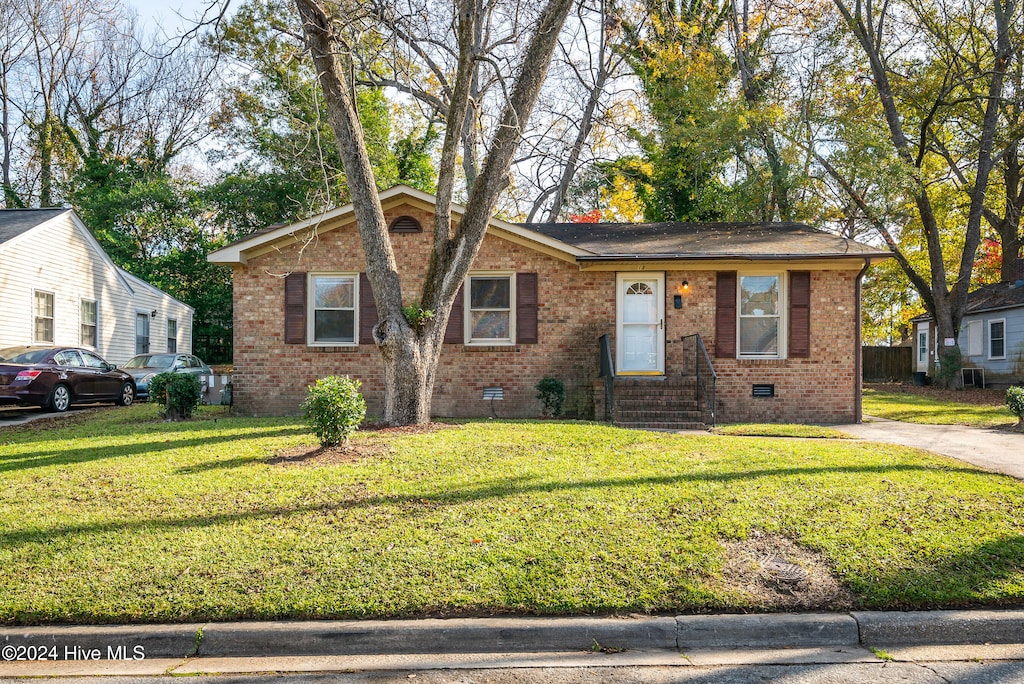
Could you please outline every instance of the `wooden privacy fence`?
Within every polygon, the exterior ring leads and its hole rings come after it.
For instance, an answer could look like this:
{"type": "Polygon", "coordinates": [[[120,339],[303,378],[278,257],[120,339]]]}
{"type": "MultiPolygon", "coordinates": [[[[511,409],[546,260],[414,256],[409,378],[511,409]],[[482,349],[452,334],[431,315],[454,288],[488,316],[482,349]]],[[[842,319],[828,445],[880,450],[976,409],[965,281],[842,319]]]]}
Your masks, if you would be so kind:
{"type": "Polygon", "coordinates": [[[910,380],[913,372],[913,349],[908,347],[865,346],[862,349],[862,376],[864,381],[871,382],[900,381],[910,380]]]}

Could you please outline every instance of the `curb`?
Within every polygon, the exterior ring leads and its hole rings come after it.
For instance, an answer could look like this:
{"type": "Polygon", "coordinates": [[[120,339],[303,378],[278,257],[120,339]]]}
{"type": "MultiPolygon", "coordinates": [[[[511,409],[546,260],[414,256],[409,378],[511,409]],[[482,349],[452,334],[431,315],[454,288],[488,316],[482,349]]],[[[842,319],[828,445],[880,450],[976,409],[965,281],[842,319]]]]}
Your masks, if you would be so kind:
{"type": "Polygon", "coordinates": [[[931,645],[1006,644],[1024,643],[1024,610],[939,610],[935,611],[899,612],[856,612],[850,613],[858,623],[861,643],[914,646],[931,645]]]}
{"type": "Polygon", "coordinates": [[[170,625],[72,626],[0,628],[2,660],[13,660],[10,649],[52,648],[57,660],[130,660],[140,647],[146,658],[293,656],[489,653],[533,653],[582,651],[663,650],[682,652],[749,649],[837,648],[863,646],[908,646],[1024,643],[1024,610],[945,611],[730,615],[692,615],[675,617],[593,618],[475,618],[351,621],[244,622],[170,625]]]}

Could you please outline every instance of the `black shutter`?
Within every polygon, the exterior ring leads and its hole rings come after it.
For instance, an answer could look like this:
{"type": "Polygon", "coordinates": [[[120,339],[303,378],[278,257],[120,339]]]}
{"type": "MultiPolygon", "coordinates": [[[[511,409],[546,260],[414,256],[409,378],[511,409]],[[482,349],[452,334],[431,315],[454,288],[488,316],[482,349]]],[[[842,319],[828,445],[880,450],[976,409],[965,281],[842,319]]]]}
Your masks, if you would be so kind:
{"type": "Polygon", "coordinates": [[[444,344],[463,344],[464,340],[464,329],[463,318],[464,320],[463,286],[460,286],[453,303],[445,333],[444,340],[444,344]]]}
{"type": "Polygon", "coordinates": [[[285,323],[285,344],[305,344],[306,340],[306,273],[291,273],[285,277],[284,315],[285,323]]]}
{"type": "Polygon", "coordinates": [[[789,357],[806,358],[810,356],[810,271],[794,271],[789,274],[790,285],[789,300],[789,344],[788,353],[789,357]]]}
{"type": "Polygon", "coordinates": [[[518,344],[538,344],[538,277],[536,272],[531,273],[517,273],[516,278],[516,327],[518,344]]]}
{"type": "Polygon", "coordinates": [[[716,321],[715,354],[717,358],[736,358],[737,317],[736,302],[737,275],[735,271],[717,273],[716,292],[716,321]]]}
{"type": "Polygon", "coordinates": [[[373,337],[373,330],[378,322],[379,318],[371,284],[366,274],[362,272],[359,277],[359,323],[358,344],[375,344],[373,337]]]}

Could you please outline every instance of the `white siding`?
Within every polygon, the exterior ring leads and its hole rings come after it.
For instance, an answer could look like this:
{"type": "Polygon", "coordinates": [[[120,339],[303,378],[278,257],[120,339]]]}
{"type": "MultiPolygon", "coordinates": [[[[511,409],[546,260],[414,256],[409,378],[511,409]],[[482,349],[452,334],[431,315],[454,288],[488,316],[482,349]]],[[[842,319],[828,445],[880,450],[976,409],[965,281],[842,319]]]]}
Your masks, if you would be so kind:
{"type": "MultiPolygon", "coordinates": [[[[122,364],[135,354],[135,310],[159,311],[153,330],[163,334],[167,317],[177,317],[179,322],[179,350],[191,352],[191,309],[156,289],[128,276],[129,282],[139,283],[130,289],[113,264],[106,258],[69,211],[5,243],[0,246],[0,348],[33,344],[34,326],[33,291],[42,290],[54,293],[54,345],[80,346],[81,299],[97,301],[97,352],[111,363],[122,364]]],[[[165,339],[155,337],[153,351],[163,351],[165,339]]]]}

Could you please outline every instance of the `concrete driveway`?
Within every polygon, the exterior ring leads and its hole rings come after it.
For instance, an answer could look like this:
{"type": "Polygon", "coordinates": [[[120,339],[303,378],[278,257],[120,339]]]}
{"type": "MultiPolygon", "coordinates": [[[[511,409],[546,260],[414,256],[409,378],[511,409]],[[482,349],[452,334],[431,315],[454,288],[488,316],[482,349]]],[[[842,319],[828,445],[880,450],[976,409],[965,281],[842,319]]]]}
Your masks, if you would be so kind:
{"type": "Polygon", "coordinates": [[[72,406],[66,413],[56,413],[47,411],[41,408],[31,407],[8,407],[0,408],[0,428],[25,424],[37,420],[47,418],[58,418],[90,410],[101,405],[93,404],[72,406]]]}
{"type": "Polygon", "coordinates": [[[986,469],[1024,479],[1024,434],[995,429],[950,425],[931,425],[901,422],[866,415],[862,424],[839,425],[834,427],[855,437],[868,440],[916,447],[958,459],[986,469]]]}

